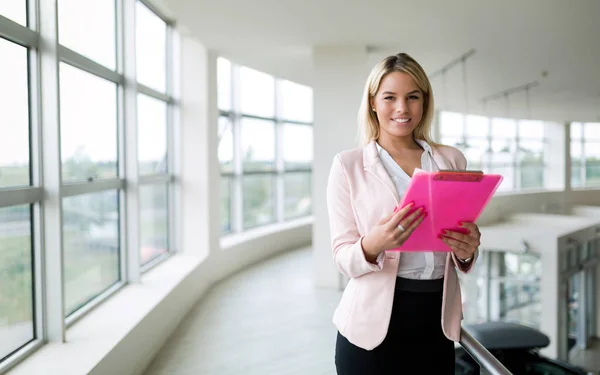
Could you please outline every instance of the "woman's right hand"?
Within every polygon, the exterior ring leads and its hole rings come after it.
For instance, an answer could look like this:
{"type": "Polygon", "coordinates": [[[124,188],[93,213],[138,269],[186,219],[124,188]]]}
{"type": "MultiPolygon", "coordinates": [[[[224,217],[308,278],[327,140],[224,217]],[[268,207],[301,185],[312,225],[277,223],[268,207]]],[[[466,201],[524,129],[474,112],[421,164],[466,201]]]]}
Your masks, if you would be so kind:
{"type": "Polygon", "coordinates": [[[423,221],[427,214],[421,207],[409,214],[413,206],[412,202],[389,216],[383,219],[375,226],[372,229],[367,236],[363,237],[362,246],[366,258],[370,263],[375,263],[377,258],[382,251],[399,247],[407,240],[419,224],[423,221]],[[404,231],[398,226],[400,225],[405,229],[404,231]]]}

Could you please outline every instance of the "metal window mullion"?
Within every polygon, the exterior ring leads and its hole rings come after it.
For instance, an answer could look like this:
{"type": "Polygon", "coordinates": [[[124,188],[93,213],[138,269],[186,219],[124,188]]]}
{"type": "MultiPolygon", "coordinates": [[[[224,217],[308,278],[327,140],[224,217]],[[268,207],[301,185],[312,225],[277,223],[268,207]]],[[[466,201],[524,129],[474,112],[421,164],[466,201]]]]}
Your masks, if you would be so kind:
{"type": "Polygon", "coordinates": [[[77,183],[70,183],[62,185],[61,193],[61,197],[67,197],[84,194],[95,193],[110,190],[115,190],[124,188],[125,184],[124,180],[119,178],[114,179],[99,180],[89,183],[85,182],[77,183]]]}
{"type": "Polygon", "coordinates": [[[170,182],[173,180],[171,176],[166,174],[161,174],[163,175],[140,175],[138,178],[138,184],[139,186],[146,185],[165,184],[170,182]]]}
{"type": "Polygon", "coordinates": [[[279,117],[282,123],[297,125],[304,125],[309,126],[313,126],[315,125],[311,122],[300,121],[285,119],[279,117]]]}
{"type": "Polygon", "coordinates": [[[233,170],[234,176],[232,186],[231,196],[232,226],[233,232],[240,232],[244,230],[243,209],[243,165],[241,151],[241,116],[238,115],[241,109],[240,96],[240,90],[237,90],[240,80],[239,73],[239,67],[231,62],[231,74],[232,114],[231,119],[234,147],[234,153],[233,170]]]}
{"type": "Polygon", "coordinates": [[[170,96],[164,93],[162,93],[154,89],[144,85],[140,83],[137,83],[137,91],[147,96],[158,99],[165,102],[169,103],[173,102],[170,96]]]}
{"type": "MultiPolygon", "coordinates": [[[[174,220],[176,213],[174,202],[175,202],[175,193],[174,186],[171,182],[175,166],[174,161],[174,124],[174,104],[167,103],[167,113],[166,124],[167,130],[166,139],[167,145],[166,149],[167,159],[167,180],[163,183],[167,185],[167,227],[167,243],[168,251],[173,251],[175,247],[176,226],[174,224],[174,220]]],[[[171,71],[172,65],[171,58],[168,57],[167,68],[167,92],[172,93],[172,76],[171,71]]],[[[172,44],[170,40],[173,36],[170,26],[168,27],[167,38],[168,43],[167,56],[172,55],[172,44]]]]}
{"type": "Polygon", "coordinates": [[[522,189],[521,173],[522,165],[520,158],[520,122],[514,119],[516,127],[515,146],[514,159],[515,157],[515,164],[514,177],[515,189],[522,189]]]}
{"type": "Polygon", "coordinates": [[[581,148],[582,152],[581,165],[582,186],[587,188],[588,184],[587,178],[588,180],[587,171],[587,165],[586,146],[587,144],[585,140],[585,133],[586,123],[581,123],[582,134],[581,135],[581,141],[582,143],[581,148]]]}
{"type": "MultiPolygon", "coordinates": [[[[597,278],[598,263],[596,263],[596,267],[588,270],[588,316],[590,319],[588,332],[590,337],[596,336],[596,322],[598,301],[596,298],[597,293],[596,289],[597,287],[596,276],[597,278]]],[[[596,246],[592,240],[589,246],[596,246]]]]}
{"type": "Polygon", "coordinates": [[[39,34],[32,30],[28,28],[23,26],[16,22],[1,15],[0,16],[0,37],[8,40],[15,43],[28,47],[34,48],[38,48],[40,43],[40,38],[39,34]]]}
{"type": "MultiPolygon", "coordinates": [[[[127,195],[125,183],[126,171],[124,160],[126,153],[126,136],[125,91],[123,85],[124,77],[117,88],[117,121],[118,157],[117,161],[118,169],[118,175],[123,184],[118,194],[119,234],[119,274],[121,283],[125,283],[128,278],[128,262],[127,258],[128,250],[127,243],[128,239],[127,226],[127,209],[126,207],[127,195]]],[[[124,40],[124,29],[126,20],[124,14],[123,0],[115,0],[115,27],[116,61],[117,71],[121,77],[123,77],[125,53],[124,40]]]]}
{"type": "MultiPolygon", "coordinates": [[[[515,138],[507,138],[509,141],[512,140],[515,142],[515,150],[512,151],[512,162],[513,172],[512,170],[513,178],[513,183],[512,190],[517,190],[521,187],[518,184],[520,180],[519,178],[519,174],[520,168],[518,161],[518,151],[517,136],[513,137],[515,138]]],[[[518,128],[517,130],[517,135],[518,133],[518,128]]],[[[516,123],[516,120],[512,120],[515,121],[516,123]]],[[[508,96],[507,99],[508,101],[508,96]]]]}
{"type": "MultiPolygon", "coordinates": [[[[33,285],[35,338],[41,346],[45,338],[45,330],[44,281],[44,256],[45,252],[43,238],[43,205],[44,195],[42,173],[42,151],[41,94],[40,76],[41,64],[40,53],[38,49],[30,49],[28,54],[29,74],[29,123],[30,171],[31,185],[38,190],[40,195],[31,206],[31,214],[32,236],[33,274],[32,287],[33,285]]],[[[38,24],[37,3],[30,2],[28,8],[28,15],[29,23],[39,30],[38,24]]]]}
{"type": "Polygon", "coordinates": [[[240,116],[244,118],[252,119],[256,120],[267,121],[271,122],[275,121],[275,117],[268,117],[255,115],[249,114],[242,114],[240,112],[236,112],[241,114],[239,116],[240,116]]]}
{"type": "Polygon", "coordinates": [[[275,175],[275,183],[276,191],[275,189],[276,207],[276,221],[280,222],[285,220],[285,172],[280,172],[275,175]]]}
{"type": "Polygon", "coordinates": [[[59,44],[58,48],[60,61],[76,67],[89,73],[118,84],[122,84],[124,78],[120,74],[66,47],[59,44]]]}
{"type": "Polygon", "coordinates": [[[43,189],[39,187],[23,187],[25,188],[7,189],[0,189],[0,208],[18,205],[29,204],[33,204],[37,202],[42,200],[43,196],[43,189]]]}
{"type": "Polygon", "coordinates": [[[234,232],[241,232],[244,230],[243,205],[244,194],[243,193],[243,182],[244,176],[240,174],[234,177],[232,181],[232,197],[231,202],[232,206],[231,210],[233,215],[232,218],[232,228],[234,232]]]}
{"type": "MultiPolygon", "coordinates": [[[[583,349],[587,349],[588,344],[587,335],[587,331],[588,323],[586,319],[587,307],[586,291],[587,287],[586,282],[586,278],[587,272],[584,270],[578,272],[575,277],[578,279],[578,286],[577,290],[578,296],[578,310],[576,319],[578,319],[576,331],[577,329],[576,335],[577,347],[583,349]]],[[[586,244],[582,246],[588,246],[586,244]]]]}
{"type": "Polygon", "coordinates": [[[137,0],[141,3],[154,13],[154,14],[167,24],[167,26],[175,24],[174,23],[174,21],[168,17],[162,14],[160,10],[150,1],[146,0],[137,0]]]}
{"type": "Polygon", "coordinates": [[[484,164],[481,168],[485,170],[486,168],[491,169],[491,165],[493,164],[492,158],[494,153],[493,152],[493,148],[492,144],[493,140],[493,132],[492,128],[493,124],[491,118],[489,117],[485,117],[487,118],[488,126],[488,131],[487,140],[488,146],[485,152],[486,152],[487,158],[486,156],[484,164]]]}
{"type": "Polygon", "coordinates": [[[583,127],[584,125],[582,123],[582,133],[580,142],[581,144],[580,164],[579,168],[580,180],[581,181],[580,186],[582,187],[586,186],[586,167],[585,146],[585,140],[583,137],[583,127]]]}
{"type": "Polygon", "coordinates": [[[274,184],[274,206],[275,221],[280,222],[284,221],[285,214],[284,205],[285,200],[284,181],[283,173],[285,169],[285,166],[283,154],[284,125],[281,119],[282,117],[282,111],[281,106],[282,102],[281,93],[280,80],[274,78],[275,117],[276,119],[274,123],[275,129],[275,162],[277,174],[276,173],[274,184]]]}
{"type": "Polygon", "coordinates": [[[54,342],[66,342],[65,324],[63,269],[63,234],[62,221],[63,217],[61,196],[62,184],[61,178],[60,119],[59,74],[57,0],[39,0],[40,60],[40,98],[39,103],[43,103],[40,114],[41,132],[39,143],[42,147],[41,180],[45,190],[46,198],[43,203],[42,216],[43,226],[42,230],[44,251],[43,263],[44,267],[43,273],[45,329],[44,336],[47,341],[54,342]]]}
{"type": "Polygon", "coordinates": [[[125,193],[125,208],[126,216],[124,217],[126,238],[126,281],[133,283],[139,282],[141,273],[140,266],[140,209],[138,151],[137,97],[136,56],[136,25],[134,21],[136,17],[136,0],[122,0],[122,21],[123,39],[121,52],[124,82],[123,87],[124,96],[123,100],[124,132],[124,148],[125,152],[120,162],[124,163],[125,193]]]}
{"type": "Polygon", "coordinates": [[[180,91],[181,81],[181,70],[176,67],[181,66],[181,41],[180,36],[174,25],[171,25],[171,49],[169,53],[171,56],[171,90],[169,93],[172,99],[170,104],[171,110],[171,137],[169,155],[171,155],[170,162],[170,170],[167,172],[172,176],[171,189],[171,199],[169,213],[170,214],[169,223],[171,231],[169,235],[169,245],[171,250],[175,252],[183,250],[181,231],[182,226],[181,221],[181,209],[182,205],[181,198],[181,173],[182,157],[181,152],[182,148],[181,111],[180,100],[175,99],[181,97],[180,91]]]}

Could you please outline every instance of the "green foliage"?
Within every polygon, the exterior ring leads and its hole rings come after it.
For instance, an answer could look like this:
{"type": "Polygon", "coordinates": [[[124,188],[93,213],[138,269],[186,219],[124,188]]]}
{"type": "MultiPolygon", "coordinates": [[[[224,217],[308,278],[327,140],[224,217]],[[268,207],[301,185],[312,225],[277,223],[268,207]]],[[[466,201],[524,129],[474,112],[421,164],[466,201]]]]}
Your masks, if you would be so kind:
{"type": "Polygon", "coordinates": [[[243,188],[244,200],[243,204],[244,220],[244,227],[248,228],[267,223],[273,221],[274,217],[274,191],[273,187],[274,181],[271,175],[244,176],[243,181],[243,188]]]}
{"type": "Polygon", "coordinates": [[[27,186],[30,184],[29,169],[29,165],[20,165],[18,166],[4,166],[0,167],[0,188],[6,187],[27,186]]]}
{"type": "Polygon", "coordinates": [[[0,238],[0,307],[0,325],[11,324],[22,322],[31,321],[33,312],[32,300],[32,264],[30,236],[6,236],[0,238]]]}

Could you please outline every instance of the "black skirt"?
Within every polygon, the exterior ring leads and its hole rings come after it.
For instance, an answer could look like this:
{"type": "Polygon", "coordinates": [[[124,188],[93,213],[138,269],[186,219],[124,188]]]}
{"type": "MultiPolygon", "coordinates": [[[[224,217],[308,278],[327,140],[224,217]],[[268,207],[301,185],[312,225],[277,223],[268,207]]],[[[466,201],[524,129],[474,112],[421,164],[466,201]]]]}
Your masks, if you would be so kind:
{"type": "Polygon", "coordinates": [[[455,361],[454,350],[454,343],[445,337],[441,325],[441,315],[443,279],[435,280],[416,280],[397,278],[396,287],[390,323],[387,334],[383,342],[371,351],[363,349],[352,344],[338,332],[335,353],[335,363],[338,375],[345,375],[430,374],[449,375],[454,374],[455,361]]]}

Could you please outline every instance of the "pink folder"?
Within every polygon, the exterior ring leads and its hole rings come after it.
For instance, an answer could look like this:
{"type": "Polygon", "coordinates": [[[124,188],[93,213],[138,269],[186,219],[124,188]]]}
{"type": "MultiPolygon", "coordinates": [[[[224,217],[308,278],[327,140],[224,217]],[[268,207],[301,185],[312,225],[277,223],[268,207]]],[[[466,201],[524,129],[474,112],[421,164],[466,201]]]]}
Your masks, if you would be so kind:
{"type": "Polygon", "coordinates": [[[430,251],[447,252],[452,250],[438,237],[444,229],[466,233],[466,229],[459,226],[459,222],[474,222],[478,219],[502,181],[503,176],[495,174],[486,174],[476,171],[451,171],[429,172],[421,170],[416,170],[399,206],[402,207],[409,203],[414,201],[414,208],[424,207],[428,215],[401,247],[390,250],[395,251],[430,251]]]}

